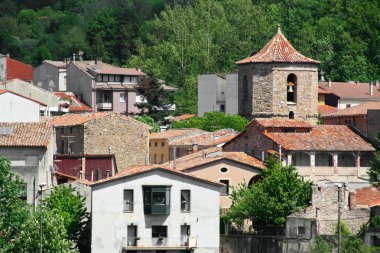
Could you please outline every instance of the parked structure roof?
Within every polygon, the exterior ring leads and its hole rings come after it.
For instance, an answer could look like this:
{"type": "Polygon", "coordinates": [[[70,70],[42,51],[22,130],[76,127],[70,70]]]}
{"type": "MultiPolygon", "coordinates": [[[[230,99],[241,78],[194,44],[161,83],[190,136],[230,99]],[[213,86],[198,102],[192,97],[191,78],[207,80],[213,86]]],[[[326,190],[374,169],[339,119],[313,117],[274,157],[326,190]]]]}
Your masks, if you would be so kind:
{"type": "Polygon", "coordinates": [[[186,146],[194,144],[197,144],[201,146],[214,146],[225,143],[236,137],[238,134],[238,132],[232,129],[222,129],[212,132],[205,132],[201,134],[193,136],[190,136],[173,141],[170,145],[182,146],[186,146]]]}
{"type": "Polygon", "coordinates": [[[347,108],[343,109],[337,110],[335,112],[323,115],[323,117],[327,117],[325,118],[332,117],[350,116],[357,115],[367,115],[367,111],[370,110],[380,110],[380,102],[370,102],[366,103],[347,108]]]}
{"type": "Polygon", "coordinates": [[[319,82],[319,90],[323,90],[328,93],[333,94],[340,98],[349,99],[365,99],[369,100],[374,99],[380,99],[380,89],[376,85],[372,85],[373,91],[372,96],[370,93],[370,83],[364,83],[342,82],[330,82],[330,88],[328,82],[319,82]]]}
{"type": "Polygon", "coordinates": [[[309,151],[313,150],[320,151],[375,151],[374,147],[360,136],[353,131],[348,126],[342,125],[318,125],[313,127],[311,131],[307,132],[295,133],[277,132],[271,133],[265,132],[264,135],[278,144],[286,150],[294,150],[309,151]]]}
{"type": "Polygon", "coordinates": [[[69,101],[69,112],[92,112],[93,110],[87,105],[76,97],[73,93],[67,92],[54,92],[54,95],[59,97],[62,99],[64,99],[69,101]]]}
{"type": "Polygon", "coordinates": [[[49,143],[52,137],[53,131],[52,127],[44,123],[0,123],[0,146],[3,147],[46,147],[49,143]]]}
{"type": "Polygon", "coordinates": [[[380,190],[376,187],[369,186],[361,189],[357,189],[356,192],[356,204],[370,207],[376,206],[380,206],[380,190]]]}
{"type": "Polygon", "coordinates": [[[149,138],[150,140],[159,139],[166,139],[170,142],[175,140],[179,138],[184,138],[190,136],[198,135],[203,133],[207,133],[206,131],[198,129],[193,128],[191,129],[172,129],[165,131],[157,133],[154,133],[150,134],[149,138]]]}
{"type": "Polygon", "coordinates": [[[79,68],[88,72],[90,72],[91,75],[102,74],[125,75],[129,75],[136,76],[146,75],[141,70],[133,68],[124,68],[105,63],[99,60],[98,60],[96,64],[95,61],[79,61],[71,62],[74,64],[79,67],[79,68]]]}
{"type": "Polygon", "coordinates": [[[237,64],[256,63],[267,63],[271,62],[292,63],[308,63],[319,64],[320,62],[307,57],[298,52],[285,37],[282,33],[279,26],[277,32],[275,35],[258,53],[254,55],[244,59],[237,62],[237,64]]]}

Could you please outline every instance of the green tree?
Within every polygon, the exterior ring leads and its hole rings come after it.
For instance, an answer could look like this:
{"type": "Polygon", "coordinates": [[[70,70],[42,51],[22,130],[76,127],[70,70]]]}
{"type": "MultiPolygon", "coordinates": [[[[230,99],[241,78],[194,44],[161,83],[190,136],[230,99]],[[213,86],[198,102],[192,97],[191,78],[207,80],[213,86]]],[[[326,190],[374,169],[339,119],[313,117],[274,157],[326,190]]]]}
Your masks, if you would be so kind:
{"type": "Polygon", "coordinates": [[[311,182],[305,182],[298,177],[295,167],[291,166],[281,167],[279,160],[275,158],[271,158],[262,174],[262,179],[255,183],[250,187],[246,186],[242,186],[233,190],[232,199],[232,205],[226,216],[226,220],[240,224],[247,219],[252,221],[252,226],[259,233],[263,233],[268,226],[274,228],[277,232],[282,232],[286,221],[286,217],[290,214],[308,206],[309,201],[311,197],[311,182]]]}
{"type": "Polygon", "coordinates": [[[158,132],[160,130],[159,126],[152,117],[151,117],[147,115],[142,115],[144,116],[135,116],[134,119],[141,122],[146,124],[150,126],[152,128],[151,131],[154,132],[158,132]]]}
{"type": "Polygon", "coordinates": [[[12,251],[13,247],[13,242],[20,231],[20,227],[25,223],[28,218],[29,214],[29,208],[25,201],[20,198],[26,194],[25,190],[25,186],[22,180],[21,180],[16,176],[11,173],[10,165],[10,161],[0,156],[0,252],[8,252],[12,251]]]}
{"type": "Polygon", "coordinates": [[[234,129],[237,131],[242,132],[245,128],[248,123],[246,119],[238,115],[232,115],[226,114],[219,112],[206,112],[203,117],[193,117],[186,120],[175,122],[172,127],[175,128],[196,128],[208,131],[214,131],[220,129],[225,129],[227,128],[234,129]]]}
{"type": "Polygon", "coordinates": [[[378,185],[380,181],[380,131],[379,131],[374,138],[374,145],[376,149],[376,152],[374,153],[374,157],[371,163],[368,173],[370,177],[373,182],[373,184],[378,185]]]}
{"type": "Polygon", "coordinates": [[[59,214],[63,219],[64,224],[63,225],[67,233],[67,239],[72,240],[77,243],[79,238],[83,232],[89,217],[88,213],[85,206],[85,198],[78,193],[74,188],[63,185],[62,186],[58,186],[53,189],[50,195],[45,198],[43,203],[46,208],[59,214]]]}

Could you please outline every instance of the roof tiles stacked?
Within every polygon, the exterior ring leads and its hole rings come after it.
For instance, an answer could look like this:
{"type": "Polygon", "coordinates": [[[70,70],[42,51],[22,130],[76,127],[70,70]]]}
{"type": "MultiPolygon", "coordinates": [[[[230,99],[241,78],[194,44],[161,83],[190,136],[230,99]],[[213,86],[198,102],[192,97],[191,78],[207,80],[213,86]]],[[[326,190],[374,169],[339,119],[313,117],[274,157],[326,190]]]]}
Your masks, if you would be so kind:
{"type": "Polygon", "coordinates": [[[46,147],[49,143],[52,137],[53,131],[52,127],[44,123],[0,123],[0,146],[3,147],[46,147]],[[2,130],[5,129],[4,133],[2,130]]]}

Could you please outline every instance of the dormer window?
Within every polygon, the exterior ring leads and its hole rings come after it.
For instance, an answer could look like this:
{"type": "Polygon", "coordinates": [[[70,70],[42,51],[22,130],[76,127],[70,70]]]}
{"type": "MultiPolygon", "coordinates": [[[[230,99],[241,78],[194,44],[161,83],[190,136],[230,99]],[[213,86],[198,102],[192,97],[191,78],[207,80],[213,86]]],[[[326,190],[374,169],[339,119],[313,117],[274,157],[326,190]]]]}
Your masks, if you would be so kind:
{"type": "Polygon", "coordinates": [[[290,74],[287,79],[287,102],[290,103],[296,103],[297,85],[297,76],[294,74],[290,74]]]}

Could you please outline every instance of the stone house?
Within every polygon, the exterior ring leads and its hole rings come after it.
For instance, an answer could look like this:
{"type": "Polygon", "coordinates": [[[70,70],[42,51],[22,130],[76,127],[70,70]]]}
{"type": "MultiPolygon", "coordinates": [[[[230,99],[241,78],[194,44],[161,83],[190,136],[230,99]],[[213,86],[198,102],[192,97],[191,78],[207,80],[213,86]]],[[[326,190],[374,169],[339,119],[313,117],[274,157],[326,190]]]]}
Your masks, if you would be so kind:
{"type": "Polygon", "coordinates": [[[37,67],[33,70],[33,84],[46,90],[52,92],[64,92],[67,90],[66,83],[67,85],[66,68],[69,62],[67,61],[58,61],[44,60],[42,64],[37,67]]]}
{"type": "Polygon", "coordinates": [[[369,102],[380,102],[380,86],[379,82],[370,83],[348,82],[333,82],[329,81],[327,82],[319,82],[319,86],[318,97],[319,103],[327,105],[334,107],[338,109],[343,109],[369,102]]]}
{"type": "Polygon", "coordinates": [[[121,170],[131,165],[148,163],[148,148],[149,126],[124,115],[115,113],[99,112],[100,113],[67,114],[51,119],[48,123],[54,126],[57,146],[57,154],[93,154],[97,155],[102,154],[114,154],[116,159],[117,167],[121,170]]]}
{"type": "Polygon", "coordinates": [[[250,185],[260,178],[261,171],[266,166],[259,160],[242,152],[222,152],[221,147],[215,147],[213,148],[205,149],[201,151],[178,158],[175,163],[169,162],[165,164],[187,174],[217,182],[226,186],[220,188],[220,207],[224,213],[232,204],[230,197],[232,187],[237,187],[241,184],[245,183],[250,185]]]}
{"type": "Polygon", "coordinates": [[[332,113],[326,114],[322,116],[323,124],[332,125],[350,125],[366,137],[372,139],[372,140],[380,129],[380,101],[378,102],[370,102],[343,109],[338,110],[332,113]]]}
{"type": "Polygon", "coordinates": [[[19,176],[25,183],[26,196],[25,197],[28,203],[35,204],[35,198],[40,184],[52,185],[51,176],[53,168],[53,158],[55,141],[53,134],[53,128],[45,123],[0,123],[0,155],[10,160],[12,172],[19,176]]]}
{"type": "Polygon", "coordinates": [[[178,253],[182,252],[207,253],[219,253],[219,192],[220,184],[186,174],[170,168],[148,165],[131,167],[113,177],[96,182],[92,184],[92,210],[91,253],[106,252],[112,253],[127,252],[163,252],[178,253]]]}
{"type": "Polygon", "coordinates": [[[262,159],[263,160],[270,153],[275,152],[281,155],[282,160],[285,165],[293,165],[297,168],[299,175],[306,179],[310,179],[315,182],[322,180],[329,180],[335,182],[344,182],[355,185],[359,187],[369,184],[369,179],[367,173],[373,153],[375,150],[371,144],[348,126],[336,125],[317,125],[313,126],[304,121],[285,119],[273,119],[256,119],[251,122],[243,132],[223,146],[223,152],[240,151],[262,159]]]}

